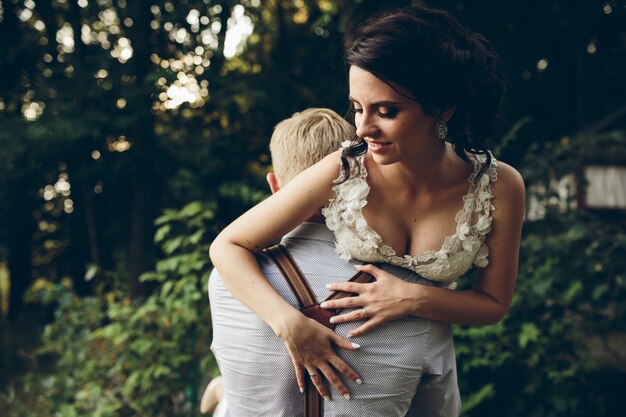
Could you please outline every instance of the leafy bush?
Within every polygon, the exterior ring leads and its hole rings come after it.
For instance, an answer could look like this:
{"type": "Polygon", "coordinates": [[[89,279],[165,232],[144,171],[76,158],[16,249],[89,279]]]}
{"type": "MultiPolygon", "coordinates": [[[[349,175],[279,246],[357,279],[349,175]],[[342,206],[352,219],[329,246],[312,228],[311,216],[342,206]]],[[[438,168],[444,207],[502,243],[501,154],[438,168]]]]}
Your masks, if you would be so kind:
{"type": "MultiPolygon", "coordinates": [[[[626,217],[623,212],[571,209],[571,205],[559,205],[554,194],[539,196],[548,202],[545,219],[525,223],[516,292],[511,309],[505,319],[496,325],[478,328],[455,327],[455,335],[461,391],[464,395],[464,413],[468,416],[525,416],[529,417],[612,416],[622,415],[618,380],[624,381],[626,368],[624,336],[626,332],[626,308],[623,302],[626,296],[626,217]]],[[[623,131],[585,137],[565,138],[559,142],[535,145],[526,156],[524,171],[528,192],[533,193],[529,185],[543,183],[550,194],[549,182],[567,174],[581,172],[584,165],[590,162],[623,163],[626,137],[623,131]]]]}
{"type": "Polygon", "coordinates": [[[72,291],[70,279],[56,285],[39,280],[30,290],[30,300],[56,304],[54,321],[45,328],[41,347],[35,351],[40,363],[54,361],[50,370],[28,373],[20,390],[10,389],[4,399],[12,404],[8,416],[38,415],[81,416],[168,416],[197,414],[197,393],[206,374],[216,367],[209,352],[210,332],[210,315],[205,295],[206,282],[210,268],[207,245],[211,238],[207,226],[213,218],[213,208],[199,203],[191,203],[179,211],[169,210],[157,220],[158,228],[155,238],[165,257],[157,263],[156,270],[142,275],[142,282],[155,287],[150,296],[143,299],[131,299],[126,289],[99,290],[95,296],[79,297],[72,291]]]}
{"type": "MultiPolygon", "coordinates": [[[[619,390],[625,374],[624,343],[626,308],[622,301],[626,295],[626,216],[620,212],[602,212],[564,208],[558,205],[548,206],[545,219],[525,223],[516,293],[508,316],[495,326],[454,328],[465,417],[503,416],[562,417],[593,415],[603,417],[620,415],[619,390]]],[[[168,416],[197,414],[197,395],[203,376],[217,370],[208,349],[210,334],[210,314],[204,297],[206,280],[210,267],[207,252],[215,224],[213,207],[193,202],[179,211],[169,210],[159,219],[155,240],[164,253],[155,270],[143,275],[143,282],[154,289],[146,299],[133,300],[125,288],[99,289],[94,297],[76,297],[69,278],[56,285],[40,279],[30,290],[31,300],[55,304],[55,319],[44,331],[42,346],[36,353],[41,368],[30,372],[19,387],[6,387],[2,400],[10,405],[7,416],[40,415],[80,416],[168,416]]],[[[579,172],[595,145],[603,144],[609,155],[621,158],[619,151],[611,152],[612,146],[626,149],[624,135],[610,134],[584,140],[577,138],[531,148],[523,169],[528,185],[549,181],[572,172],[579,172]]],[[[236,192],[254,201],[258,198],[245,187],[236,192]]]]}
{"type": "Polygon", "coordinates": [[[625,296],[626,225],[622,221],[619,226],[583,213],[571,213],[550,221],[550,228],[545,224],[529,225],[522,246],[521,266],[514,302],[505,320],[497,325],[479,328],[455,328],[455,335],[462,393],[474,393],[465,398],[465,409],[470,416],[498,415],[555,416],[617,415],[611,404],[617,393],[615,387],[607,389],[602,382],[611,371],[598,359],[600,352],[591,345],[593,338],[607,339],[615,332],[624,332],[624,307],[619,302],[625,296]]]}

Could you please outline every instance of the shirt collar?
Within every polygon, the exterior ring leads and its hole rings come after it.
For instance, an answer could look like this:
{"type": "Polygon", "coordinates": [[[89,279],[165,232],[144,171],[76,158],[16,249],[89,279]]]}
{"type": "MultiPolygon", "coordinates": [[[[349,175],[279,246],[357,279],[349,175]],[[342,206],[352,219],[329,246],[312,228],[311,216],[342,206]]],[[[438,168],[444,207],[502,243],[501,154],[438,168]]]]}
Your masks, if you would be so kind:
{"type": "Polygon", "coordinates": [[[308,239],[324,241],[329,242],[334,242],[335,240],[334,233],[330,230],[329,230],[325,224],[305,222],[300,225],[287,234],[285,235],[283,239],[308,239]]]}

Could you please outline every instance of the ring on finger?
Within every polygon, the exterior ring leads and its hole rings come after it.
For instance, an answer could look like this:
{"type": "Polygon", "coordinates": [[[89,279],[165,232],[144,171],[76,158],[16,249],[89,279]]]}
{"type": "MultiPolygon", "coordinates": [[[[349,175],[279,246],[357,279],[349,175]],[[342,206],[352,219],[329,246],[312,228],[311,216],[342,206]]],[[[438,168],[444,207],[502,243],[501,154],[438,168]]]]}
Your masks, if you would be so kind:
{"type": "Polygon", "coordinates": [[[364,307],[360,310],[362,310],[364,317],[365,320],[368,320],[369,318],[369,317],[365,308],[364,307]]]}
{"type": "Polygon", "coordinates": [[[309,376],[312,377],[317,376],[320,374],[316,372],[310,373],[312,372],[309,372],[309,376]]]}

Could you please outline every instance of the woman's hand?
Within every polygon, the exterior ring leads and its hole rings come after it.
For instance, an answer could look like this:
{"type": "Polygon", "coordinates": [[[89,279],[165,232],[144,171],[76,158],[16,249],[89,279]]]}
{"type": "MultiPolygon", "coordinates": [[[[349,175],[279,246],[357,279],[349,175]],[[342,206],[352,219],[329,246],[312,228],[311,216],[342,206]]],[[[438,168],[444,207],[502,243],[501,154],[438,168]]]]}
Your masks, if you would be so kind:
{"type": "Polygon", "coordinates": [[[305,390],[305,371],[311,376],[311,380],[322,397],[326,400],[331,397],[322,376],[331,383],[344,398],[350,399],[349,391],[337,373],[338,372],[357,384],[361,383],[360,376],[344,361],[333,351],[332,344],[348,350],[357,350],[360,346],[342,337],[323,325],[305,316],[297,311],[285,319],[280,330],[275,330],[276,334],[280,337],[287,348],[292,360],[296,373],[297,382],[301,392],[305,390]]]}
{"type": "Polygon", "coordinates": [[[346,309],[359,308],[349,313],[333,316],[330,321],[335,324],[366,320],[364,324],[349,332],[348,337],[361,336],[381,324],[408,316],[413,314],[416,303],[416,291],[419,291],[419,285],[406,282],[387,272],[372,265],[355,266],[355,268],[360,271],[369,273],[376,278],[375,282],[365,284],[348,282],[327,284],[327,289],[334,291],[343,291],[357,294],[356,296],[343,298],[322,303],[320,307],[331,309],[346,309]]]}

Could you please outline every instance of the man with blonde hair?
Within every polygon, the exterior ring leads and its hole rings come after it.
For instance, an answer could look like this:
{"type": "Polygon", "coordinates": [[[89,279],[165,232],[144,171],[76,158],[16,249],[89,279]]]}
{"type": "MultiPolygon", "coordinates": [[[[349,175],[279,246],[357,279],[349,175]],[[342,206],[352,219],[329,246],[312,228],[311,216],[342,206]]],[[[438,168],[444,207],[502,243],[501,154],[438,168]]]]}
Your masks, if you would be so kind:
{"type": "MultiPolygon", "coordinates": [[[[363,384],[347,382],[352,395],[339,396],[336,392],[324,402],[324,417],[345,416],[458,416],[460,406],[453,346],[441,343],[435,357],[422,352],[415,336],[427,331],[416,323],[421,319],[404,319],[389,323],[360,338],[366,345],[357,350],[337,349],[337,354],[351,366],[359,367],[365,372],[363,384]],[[385,356],[393,358],[393,362],[382,360],[385,356]]],[[[202,398],[201,411],[207,413],[225,396],[213,415],[221,417],[302,417],[304,413],[304,398],[298,387],[292,362],[285,346],[266,323],[231,295],[214,268],[209,281],[209,292],[213,329],[212,349],[223,377],[211,381],[202,398]]],[[[312,108],[293,115],[276,126],[271,139],[270,148],[274,171],[266,175],[272,193],[276,192],[299,173],[339,148],[342,142],[354,139],[355,128],[330,109],[312,108]]],[[[326,225],[320,212],[284,236],[282,241],[305,277],[318,300],[324,300],[330,293],[325,287],[325,283],[344,281],[355,275],[354,262],[342,260],[335,252],[335,237],[326,225]]],[[[266,255],[258,254],[257,260],[268,281],[283,298],[297,309],[298,303],[289,286],[274,263],[266,255]]],[[[337,325],[336,331],[344,336],[354,323],[337,325]]]]}
{"type": "MultiPolygon", "coordinates": [[[[293,368],[280,341],[267,326],[251,311],[237,301],[224,286],[215,268],[210,275],[208,287],[213,326],[213,340],[211,348],[215,354],[222,376],[213,379],[204,392],[201,403],[201,412],[206,413],[218,405],[213,415],[223,417],[238,415],[298,416],[302,414],[302,395],[298,390],[294,375],[289,382],[282,381],[280,390],[258,386],[265,380],[275,381],[275,376],[280,374],[273,364],[260,371],[258,367],[271,356],[282,356],[280,368],[293,374],[293,368]],[[252,374],[264,373],[264,377],[250,377],[251,368],[256,368],[252,374]],[[281,411],[267,404],[283,403],[281,411]],[[257,346],[250,346],[251,340],[256,340],[257,346]],[[258,408],[258,404],[266,404],[266,409],[258,408]],[[233,319],[232,311],[237,313],[237,320],[233,319]],[[246,356],[239,356],[246,349],[246,356]]],[[[339,148],[342,142],[354,138],[355,128],[335,112],[325,108],[310,108],[292,115],[275,126],[269,145],[273,170],[265,177],[273,194],[300,173],[339,148]]],[[[332,237],[331,232],[322,225],[323,217],[318,213],[282,240],[290,247],[290,236],[305,237],[310,233],[300,229],[324,227],[332,237]]],[[[265,262],[264,270],[276,280],[283,280],[271,263],[265,262]]],[[[291,295],[293,305],[298,305],[291,295]]]]}

